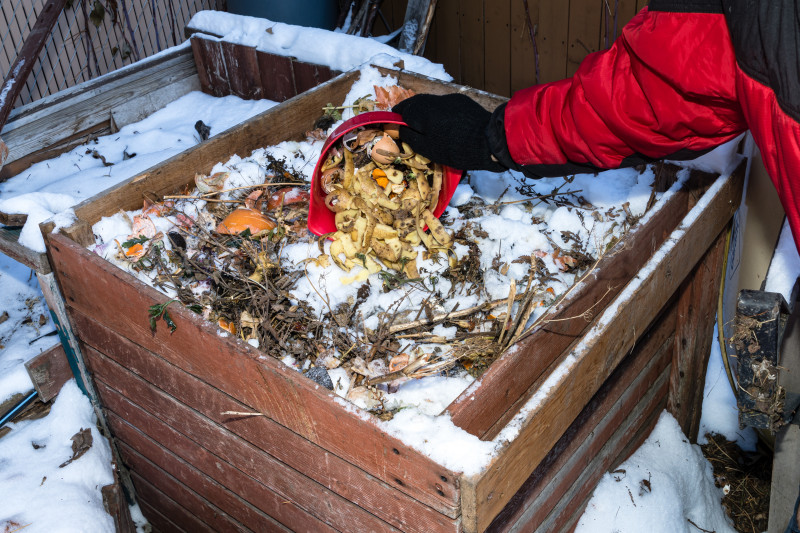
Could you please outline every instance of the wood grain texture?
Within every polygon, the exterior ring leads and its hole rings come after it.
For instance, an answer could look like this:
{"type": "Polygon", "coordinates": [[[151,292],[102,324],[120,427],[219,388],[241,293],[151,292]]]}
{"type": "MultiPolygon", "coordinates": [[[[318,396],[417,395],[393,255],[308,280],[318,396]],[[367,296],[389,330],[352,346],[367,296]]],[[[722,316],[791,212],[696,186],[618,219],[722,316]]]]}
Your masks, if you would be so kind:
{"type": "Polygon", "coordinates": [[[354,416],[334,395],[278,361],[262,357],[258,351],[238,340],[219,336],[219,329],[177,304],[168,309],[178,328],[171,334],[165,327],[152,334],[146,319],[148,309],[154,304],[166,302],[164,295],[138,281],[101,258],[76,245],[65,237],[57,234],[49,236],[51,259],[58,264],[58,279],[70,306],[184,370],[245,404],[253,411],[263,413],[275,421],[363,469],[401,491],[453,518],[458,514],[458,481],[453,473],[383,432],[375,421],[354,416]],[[359,435],[360,446],[352,447],[352,435],[359,435]]]}
{"type": "MultiPolygon", "coordinates": [[[[96,378],[115,384],[114,389],[124,393],[147,412],[159,416],[170,428],[181,429],[190,438],[272,488],[282,487],[283,496],[297,502],[299,498],[291,493],[301,489],[300,502],[308,494],[314,497],[309,505],[316,506],[316,500],[327,501],[333,500],[346,510],[348,503],[328,495],[317,483],[401,529],[408,531],[453,531],[458,526],[456,522],[423,505],[334,455],[302,438],[265,417],[234,417],[221,414],[226,411],[247,412],[247,407],[169,365],[159,358],[123,339],[88,318],[76,315],[81,332],[94,331],[85,339],[99,349],[85,347],[94,365],[92,369],[96,378]],[[116,366],[103,359],[102,352],[122,366],[116,366]],[[153,380],[166,390],[164,395],[152,385],[153,380]],[[242,467],[239,457],[248,457],[248,462],[242,467]],[[296,479],[292,485],[284,486],[285,480],[296,479]],[[125,373],[122,368],[136,371],[136,375],[125,373]],[[185,420],[193,417],[195,422],[186,425],[185,420]],[[242,444],[237,436],[253,445],[242,444]],[[261,465],[253,472],[251,464],[261,465]],[[297,472],[304,474],[297,479],[297,472]]],[[[104,396],[104,405],[109,405],[128,421],[132,421],[137,410],[123,410],[116,398],[104,396]]],[[[142,431],[151,432],[136,424],[142,431]]]]}
{"type": "MultiPolygon", "coordinates": [[[[542,318],[540,325],[528,338],[520,342],[517,350],[501,355],[478,381],[461,394],[447,409],[456,425],[467,431],[484,439],[491,439],[503,428],[536,389],[535,381],[548,375],[547,369],[556,363],[570,345],[591,327],[592,322],[582,316],[589,309],[593,317],[597,317],[605,307],[639,271],[656,249],[660,246],[686,213],[692,195],[690,187],[677,192],[651,217],[634,228],[603,257],[585,279],[569,293],[565,299],[552,307],[542,318]]],[[[706,175],[697,175],[697,186],[705,185],[706,175]]]]}
{"type": "MultiPolygon", "coordinates": [[[[163,492],[141,474],[134,472],[132,477],[137,493],[137,498],[142,507],[145,518],[151,519],[146,510],[151,507],[167,520],[162,521],[156,520],[167,531],[172,531],[170,523],[177,527],[179,531],[184,531],[188,533],[197,532],[206,532],[221,531],[207,524],[203,519],[210,509],[212,520],[216,514],[203,500],[196,495],[188,492],[179,491],[174,485],[169,487],[167,493],[163,492]]],[[[230,530],[229,526],[224,530],[230,530]]]]}
{"type": "Polygon", "coordinates": [[[231,93],[245,100],[259,99],[263,98],[263,92],[257,56],[255,47],[246,46],[222,41],[221,45],[223,57],[225,61],[231,93]]]}
{"type": "Polygon", "coordinates": [[[231,95],[230,77],[225,60],[221,42],[203,37],[202,35],[196,34],[191,37],[192,48],[195,53],[195,61],[201,83],[201,89],[206,93],[216,97],[231,95]]]}
{"type": "Polygon", "coordinates": [[[536,64],[537,60],[531,38],[531,32],[529,26],[529,20],[536,33],[537,45],[541,38],[538,34],[539,29],[538,22],[540,0],[527,0],[528,9],[526,13],[524,0],[511,0],[510,13],[510,59],[508,68],[510,69],[510,83],[508,96],[521,89],[528,87],[537,83],[536,74],[536,64]]]}
{"type": "Polygon", "coordinates": [[[567,57],[567,76],[572,76],[580,64],[587,55],[598,51],[600,43],[602,11],[605,0],[570,0],[567,57]]]}
{"type": "Polygon", "coordinates": [[[25,246],[19,243],[19,231],[11,230],[4,228],[0,228],[0,252],[41,274],[47,274],[51,272],[49,263],[45,254],[36,252],[25,246]]]}
{"type": "Polygon", "coordinates": [[[480,474],[461,480],[462,497],[475,500],[462,503],[462,515],[465,531],[482,531],[502,509],[599,388],[657,315],[660,308],[652,302],[667,302],[727,224],[740,201],[743,181],[743,165],[730,178],[720,178],[719,187],[709,199],[707,204],[688,225],[679,227],[665,244],[664,248],[646,268],[646,272],[614,302],[614,319],[604,318],[586,334],[586,338],[570,351],[568,369],[539,405],[526,416],[520,434],[502,449],[495,460],[480,474]]]}
{"type": "Polygon", "coordinates": [[[485,29],[484,52],[484,81],[483,88],[492,93],[505,96],[510,96],[511,28],[511,0],[498,0],[484,4],[484,23],[485,29]]]}
{"type": "MultiPolygon", "coordinates": [[[[545,457],[517,493],[489,527],[489,531],[513,531],[523,527],[534,528],[545,518],[601,450],[606,443],[642,401],[671,362],[671,349],[676,313],[672,304],[671,309],[663,315],[613,373],[545,457]]],[[[663,386],[654,401],[662,402],[666,396],[666,379],[663,386]]],[[[607,470],[598,468],[593,477],[593,483],[607,470]]]]}
{"type": "Polygon", "coordinates": [[[563,2],[539,0],[538,33],[541,37],[539,43],[541,83],[545,83],[560,80],[567,76],[567,65],[569,18],[563,2]]]}
{"type": "Polygon", "coordinates": [[[39,354],[25,362],[25,368],[42,402],[48,402],[57,395],[64,383],[73,377],[71,369],[62,345],[59,343],[39,354]]]}
{"type": "Polygon", "coordinates": [[[460,53],[461,75],[458,81],[465,85],[475,87],[485,87],[485,71],[484,58],[485,54],[484,13],[484,0],[459,0],[460,5],[459,18],[460,30],[462,34],[469,37],[461,40],[460,53]]]}
{"type": "Polygon", "coordinates": [[[107,406],[109,423],[116,438],[125,443],[167,471],[173,467],[170,463],[174,460],[167,457],[170,452],[176,456],[175,461],[183,461],[217,480],[228,489],[268,515],[298,531],[332,531],[331,527],[300,508],[293,502],[277,494],[223,459],[195,443],[168,425],[142,409],[107,385],[103,384],[100,389],[107,406]],[[160,443],[169,443],[169,452],[165,451],[160,443]]]}
{"type": "Polygon", "coordinates": [[[431,33],[431,37],[436,43],[435,50],[437,55],[433,56],[426,53],[426,57],[436,57],[435,61],[442,64],[447,72],[457,81],[462,80],[462,70],[460,49],[461,45],[460,38],[461,33],[460,26],[460,11],[459,0],[438,0],[434,20],[435,27],[431,33]]]}
{"type": "Polygon", "coordinates": [[[329,80],[334,77],[334,72],[327,66],[308,63],[292,59],[292,66],[297,93],[299,94],[309,90],[329,80]]]}
{"type": "MultiPolygon", "coordinates": [[[[286,532],[290,530],[222,486],[212,479],[200,473],[192,466],[151,441],[147,448],[148,456],[139,451],[146,441],[136,440],[137,447],[132,447],[124,441],[119,441],[119,447],[123,460],[132,471],[140,473],[144,478],[150,480],[160,478],[150,474],[158,469],[160,475],[166,474],[172,476],[177,484],[182,485],[183,489],[198,494],[249,530],[278,531],[286,532]]],[[[317,529],[307,529],[304,531],[327,531],[319,524],[317,529]]],[[[302,531],[299,527],[296,531],[302,531]]]]}
{"type": "Polygon", "coordinates": [[[715,319],[722,272],[722,267],[727,231],[722,231],[699,264],[693,276],[681,287],[678,305],[676,331],[668,408],[680,425],[685,435],[694,443],[697,439],[700,421],[703,393],[703,388],[697,385],[704,382],[712,342],[714,342],[715,319]]]}
{"type": "Polygon", "coordinates": [[[118,112],[117,126],[122,127],[129,120],[135,120],[163,107],[176,98],[198,88],[197,73],[190,49],[180,49],[89,81],[39,100],[15,110],[4,127],[2,136],[9,148],[9,158],[0,176],[1,180],[17,174],[35,162],[54,157],[85,141],[90,136],[108,133],[111,113],[118,112]]]}
{"type": "Polygon", "coordinates": [[[298,94],[295,85],[291,58],[280,56],[273,54],[260,51],[257,51],[257,59],[260,77],[260,82],[263,89],[263,97],[278,102],[282,102],[298,94]]]}

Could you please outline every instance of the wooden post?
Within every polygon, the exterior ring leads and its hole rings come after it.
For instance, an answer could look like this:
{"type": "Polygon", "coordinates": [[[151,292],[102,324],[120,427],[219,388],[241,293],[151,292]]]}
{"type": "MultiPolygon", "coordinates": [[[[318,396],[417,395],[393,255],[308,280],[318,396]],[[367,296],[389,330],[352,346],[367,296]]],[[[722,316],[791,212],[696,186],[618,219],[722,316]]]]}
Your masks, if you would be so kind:
{"type": "Polygon", "coordinates": [[[677,319],[675,330],[675,341],[670,379],[670,389],[667,409],[676,419],[691,442],[696,442],[699,428],[703,393],[703,383],[713,340],[714,320],[722,270],[723,256],[728,229],[722,231],[696,268],[679,289],[677,319]]]}
{"type": "Polygon", "coordinates": [[[49,0],[44,6],[28,36],[25,40],[18,56],[10,67],[0,91],[0,130],[5,123],[9,116],[14,104],[24,85],[44,44],[66,3],[66,0],[49,0]]]}

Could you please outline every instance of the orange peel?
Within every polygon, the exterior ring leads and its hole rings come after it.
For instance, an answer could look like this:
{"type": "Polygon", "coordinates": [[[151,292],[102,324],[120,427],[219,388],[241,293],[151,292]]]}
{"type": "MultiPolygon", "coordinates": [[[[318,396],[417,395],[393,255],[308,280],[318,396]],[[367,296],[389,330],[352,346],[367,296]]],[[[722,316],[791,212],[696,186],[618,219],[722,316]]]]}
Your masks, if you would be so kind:
{"type": "Polygon", "coordinates": [[[253,235],[274,229],[278,225],[274,221],[261,213],[255,210],[247,208],[238,208],[233,211],[219,223],[216,229],[217,233],[229,235],[237,235],[249,229],[253,235]]]}

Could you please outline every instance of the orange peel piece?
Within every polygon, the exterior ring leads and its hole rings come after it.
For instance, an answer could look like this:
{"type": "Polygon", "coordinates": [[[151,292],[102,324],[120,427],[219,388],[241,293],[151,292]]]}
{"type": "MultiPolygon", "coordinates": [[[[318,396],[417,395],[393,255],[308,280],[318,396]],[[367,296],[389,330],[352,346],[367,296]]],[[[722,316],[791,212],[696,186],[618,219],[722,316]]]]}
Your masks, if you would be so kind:
{"type": "Polygon", "coordinates": [[[216,228],[216,233],[231,235],[237,235],[248,229],[254,235],[274,229],[278,224],[261,213],[252,209],[244,208],[238,208],[231,212],[216,228]]]}

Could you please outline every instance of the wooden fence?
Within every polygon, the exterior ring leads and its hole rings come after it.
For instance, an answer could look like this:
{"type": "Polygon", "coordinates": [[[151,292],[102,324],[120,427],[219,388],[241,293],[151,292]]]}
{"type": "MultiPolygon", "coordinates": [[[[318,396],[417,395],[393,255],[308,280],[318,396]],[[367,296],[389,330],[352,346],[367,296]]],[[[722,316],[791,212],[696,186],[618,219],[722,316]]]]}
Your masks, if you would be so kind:
{"type": "MultiPolygon", "coordinates": [[[[647,4],[647,0],[438,0],[424,55],[433,61],[442,64],[456,82],[508,97],[515,91],[537,83],[553,81],[572,75],[586,55],[608,47],[627,22],[647,4]],[[535,37],[536,54],[531,39],[531,28],[535,37]]],[[[394,14],[400,4],[405,5],[405,0],[384,0],[383,12],[394,14]]]]}

